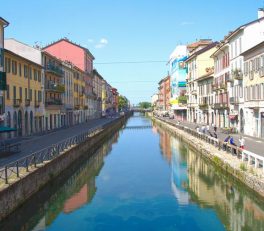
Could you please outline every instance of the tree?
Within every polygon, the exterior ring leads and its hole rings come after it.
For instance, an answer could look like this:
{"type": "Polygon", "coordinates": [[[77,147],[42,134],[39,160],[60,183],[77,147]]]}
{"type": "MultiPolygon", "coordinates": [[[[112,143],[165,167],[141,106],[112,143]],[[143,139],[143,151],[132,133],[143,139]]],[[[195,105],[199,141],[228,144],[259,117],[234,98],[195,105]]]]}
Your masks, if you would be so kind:
{"type": "Polygon", "coordinates": [[[124,109],[128,107],[128,100],[125,96],[119,95],[118,100],[118,109],[120,110],[124,109]]]}
{"type": "Polygon", "coordinates": [[[140,102],[139,105],[140,108],[143,109],[147,109],[151,108],[151,103],[149,102],[140,102]]]}

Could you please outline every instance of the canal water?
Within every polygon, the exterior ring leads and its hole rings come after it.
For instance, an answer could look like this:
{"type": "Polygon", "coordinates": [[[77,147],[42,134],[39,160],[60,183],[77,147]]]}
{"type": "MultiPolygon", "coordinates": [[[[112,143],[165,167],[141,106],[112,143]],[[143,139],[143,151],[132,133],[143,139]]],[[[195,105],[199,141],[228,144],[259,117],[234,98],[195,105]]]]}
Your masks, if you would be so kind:
{"type": "Polygon", "coordinates": [[[77,166],[72,167],[72,171],[47,186],[6,220],[0,224],[0,230],[29,230],[34,231],[47,230],[51,231],[112,230],[142,230],[146,231],[157,230],[167,231],[176,230],[246,230],[259,231],[264,230],[264,204],[262,200],[229,176],[224,174],[218,169],[202,159],[197,150],[192,150],[185,144],[164,129],[154,124],[147,118],[140,114],[135,114],[118,133],[116,133],[106,142],[90,157],[77,166]]]}

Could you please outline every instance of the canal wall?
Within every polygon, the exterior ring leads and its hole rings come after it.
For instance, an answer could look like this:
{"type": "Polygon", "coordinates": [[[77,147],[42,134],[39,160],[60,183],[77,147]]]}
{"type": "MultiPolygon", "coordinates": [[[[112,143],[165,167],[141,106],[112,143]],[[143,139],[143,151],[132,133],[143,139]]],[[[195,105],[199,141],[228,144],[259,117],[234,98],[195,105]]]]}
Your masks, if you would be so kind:
{"type": "Polygon", "coordinates": [[[255,169],[251,167],[245,166],[241,167],[242,162],[235,157],[228,153],[224,151],[220,150],[214,146],[209,144],[204,141],[185,132],[165,122],[158,119],[159,118],[152,117],[153,121],[171,132],[178,137],[178,138],[186,143],[193,149],[200,153],[202,157],[208,160],[216,166],[222,169],[226,173],[230,174],[238,180],[244,184],[249,187],[250,190],[255,193],[263,199],[264,197],[264,176],[262,171],[255,169]]]}
{"type": "Polygon", "coordinates": [[[102,141],[106,137],[112,134],[120,129],[124,124],[129,116],[129,115],[117,119],[104,126],[102,130],[95,134],[86,141],[74,147],[63,153],[54,159],[33,170],[19,178],[19,179],[0,191],[0,220],[6,217],[14,211],[25,202],[34,194],[37,192],[61,173],[67,169],[70,168],[72,163],[73,163],[88,153],[87,150],[93,149],[97,146],[99,148],[102,141]]]}

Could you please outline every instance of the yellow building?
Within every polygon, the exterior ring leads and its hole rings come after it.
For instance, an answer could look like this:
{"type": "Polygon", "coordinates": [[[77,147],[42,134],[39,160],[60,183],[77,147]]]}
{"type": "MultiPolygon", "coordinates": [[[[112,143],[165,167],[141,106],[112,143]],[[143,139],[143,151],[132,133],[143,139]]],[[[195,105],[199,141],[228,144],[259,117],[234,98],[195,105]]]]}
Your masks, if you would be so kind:
{"type": "Polygon", "coordinates": [[[9,50],[5,49],[5,68],[7,76],[7,90],[5,93],[5,111],[7,116],[6,123],[7,126],[16,128],[15,136],[29,135],[35,132],[42,131],[43,127],[43,121],[44,117],[42,108],[43,108],[43,98],[41,86],[41,76],[42,66],[27,59],[14,53],[9,50]]]}
{"type": "Polygon", "coordinates": [[[62,69],[62,63],[60,60],[46,52],[42,52],[42,61],[45,71],[44,85],[45,93],[45,118],[46,130],[50,130],[61,127],[65,125],[65,116],[61,109],[63,109],[62,96],[65,91],[65,86],[63,82],[64,75],[62,69]]]}
{"type": "Polygon", "coordinates": [[[185,61],[188,65],[188,74],[187,85],[188,103],[187,116],[189,121],[194,122],[210,124],[213,122],[212,115],[213,109],[209,106],[213,104],[213,94],[212,87],[214,75],[214,60],[210,57],[216,50],[217,42],[213,42],[208,45],[193,52],[192,55],[185,61]]]}
{"type": "Polygon", "coordinates": [[[89,106],[85,105],[85,88],[84,73],[82,70],[75,66],[74,69],[74,81],[73,79],[74,87],[74,123],[77,124],[85,121],[85,117],[84,110],[87,110],[89,106]]]}

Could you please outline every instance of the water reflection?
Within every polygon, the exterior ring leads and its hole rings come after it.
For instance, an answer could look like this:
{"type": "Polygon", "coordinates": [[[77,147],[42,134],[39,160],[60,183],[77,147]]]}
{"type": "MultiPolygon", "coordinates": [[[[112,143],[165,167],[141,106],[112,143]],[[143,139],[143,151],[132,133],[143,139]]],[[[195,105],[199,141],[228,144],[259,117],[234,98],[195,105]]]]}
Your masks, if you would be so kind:
{"type": "MultiPolygon", "coordinates": [[[[23,218],[15,223],[14,221],[14,217],[20,217],[23,212],[29,208],[34,210],[34,199],[26,203],[22,208],[18,210],[0,225],[0,230],[30,230],[34,231],[45,230],[50,225],[51,225],[61,212],[68,214],[91,202],[96,192],[96,178],[98,175],[104,164],[104,158],[111,150],[113,144],[117,142],[119,135],[118,131],[106,142],[87,160],[75,170],[73,175],[67,177],[66,182],[62,185],[58,185],[54,183],[55,190],[53,189],[48,192],[50,188],[46,188],[45,194],[49,193],[49,198],[45,202],[41,202],[40,208],[35,208],[34,214],[35,215],[23,218]]],[[[39,195],[36,200],[37,202],[39,199],[39,195]]],[[[41,192],[37,194],[44,193],[41,192]]]]}
{"type": "Polygon", "coordinates": [[[264,230],[264,206],[263,201],[259,198],[254,196],[248,189],[237,182],[230,176],[223,174],[220,169],[216,169],[213,165],[207,162],[195,151],[187,147],[184,143],[180,141],[167,131],[154,124],[154,130],[158,132],[160,136],[160,147],[164,156],[171,164],[171,168],[172,176],[171,180],[172,190],[179,204],[195,203],[202,208],[211,208],[215,210],[218,217],[224,225],[227,230],[237,231],[242,230],[264,230]],[[168,150],[168,144],[170,144],[170,150],[168,150]]]}

